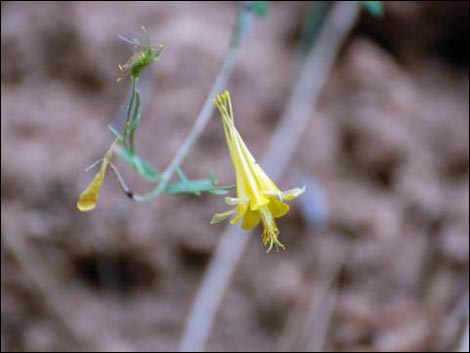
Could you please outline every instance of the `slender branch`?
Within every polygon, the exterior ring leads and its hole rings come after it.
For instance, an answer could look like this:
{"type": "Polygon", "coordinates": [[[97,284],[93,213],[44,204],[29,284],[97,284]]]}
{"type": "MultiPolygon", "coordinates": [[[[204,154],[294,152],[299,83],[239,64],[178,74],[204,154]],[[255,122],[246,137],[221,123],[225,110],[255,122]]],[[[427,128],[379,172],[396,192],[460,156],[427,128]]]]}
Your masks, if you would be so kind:
{"type": "Polygon", "coordinates": [[[110,162],[109,165],[114,175],[118,182],[118,184],[123,192],[130,198],[132,198],[132,192],[128,186],[125,180],[119,172],[115,165],[114,164],[110,162]]]}
{"type": "Polygon", "coordinates": [[[213,98],[226,87],[235,65],[237,54],[244,37],[252,18],[250,2],[244,2],[239,11],[234,31],[231,40],[229,49],[225,57],[220,71],[215,81],[191,130],[177,152],[173,159],[162,174],[160,183],[151,191],[147,194],[140,195],[135,193],[132,198],[136,201],[143,202],[151,201],[164,193],[172,177],[176,171],[181,165],[203,132],[211,117],[214,108],[212,102],[213,98]]]}
{"type": "Polygon", "coordinates": [[[465,326],[464,331],[462,335],[459,348],[459,352],[468,352],[469,350],[469,322],[467,317],[467,321],[465,326]]]}
{"type": "Polygon", "coordinates": [[[135,92],[136,100],[135,107],[130,130],[130,136],[129,138],[131,155],[135,153],[135,131],[141,117],[141,111],[140,102],[141,102],[139,90],[135,87],[135,92]]]}
{"type": "Polygon", "coordinates": [[[127,143],[126,139],[131,121],[131,114],[132,108],[134,104],[135,95],[136,95],[137,84],[138,78],[133,76],[131,76],[131,86],[132,93],[131,91],[131,96],[127,111],[126,120],[124,130],[124,143],[128,144],[127,143]]]}
{"type": "MultiPolygon", "coordinates": [[[[301,69],[300,74],[279,124],[271,138],[269,147],[263,158],[262,163],[270,176],[275,179],[280,177],[291,157],[310,118],[313,114],[315,104],[332,68],[340,47],[355,22],[358,14],[357,2],[343,2],[336,4],[320,32],[301,69]]],[[[189,315],[179,349],[181,351],[201,351],[205,345],[224,292],[229,283],[235,268],[250,238],[250,232],[240,232],[236,227],[228,226],[216,250],[213,258],[203,278],[189,315]]]]}
{"type": "Polygon", "coordinates": [[[7,249],[15,258],[23,269],[36,290],[36,294],[43,300],[49,312],[54,315],[57,321],[70,337],[70,343],[76,344],[81,350],[112,351],[131,351],[131,345],[115,331],[110,321],[102,311],[96,313],[100,319],[95,323],[100,329],[101,335],[97,336],[95,331],[82,325],[73,317],[70,302],[65,299],[69,296],[63,293],[64,287],[59,284],[51,274],[51,270],[44,259],[40,258],[37,253],[29,246],[25,237],[13,228],[12,231],[2,236],[2,241],[7,249]]]}

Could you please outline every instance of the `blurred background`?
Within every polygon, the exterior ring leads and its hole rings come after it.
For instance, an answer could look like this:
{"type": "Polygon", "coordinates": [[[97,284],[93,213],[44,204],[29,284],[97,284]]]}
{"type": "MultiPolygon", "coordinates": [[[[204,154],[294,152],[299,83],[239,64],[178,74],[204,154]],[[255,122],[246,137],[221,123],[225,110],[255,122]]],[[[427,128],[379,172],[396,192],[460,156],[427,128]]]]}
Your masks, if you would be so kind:
{"type": "MultiPolygon", "coordinates": [[[[222,196],[165,196],[149,204],[130,203],[111,176],[106,179],[97,210],[85,215],[76,211],[76,199],[93,176],[82,171],[107,150],[111,136],[105,124],[120,124],[128,92],[128,81],[117,84],[117,65],[125,63],[133,50],[116,36],[138,37],[141,24],[149,30],[153,44],[168,43],[159,62],[149,68],[140,84],[145,108],[136,148],[160,170],[170,161],[197,115],[220,67],[240,3],[236,2],[1,2],[1,351],[110,350],[176,350],[195,294],[224,227],[208,225],[212,215],[225,209],[222,196]]],[[[468,310],[469,243],[469,3],[453,1],[385,2],[385,15],[377,18],[363,11],[339,53],[334,69],[289,167],[278,184],[283,190],[305,183],[310,188],[304,196],[292,203],[292,213],[278,221],[286,251],[266,253],[257,230],[243,255],[217,315],[206,349],[230,351],[353,351],[430,351],[462,349],[468,310]]],[[[284,108],[298,71],[302,32],[311,5],[306,2],[273,2],[268,17],[256,20],[241,52],[230,85],[239,130],[255,156],[260,158],[284,108]]],[[[234,177],[220,122],[213,119],[183,167],[192,178],[206,177],[212,169],[221,184],[233,183],[234,177]]],[[[131,173],[124,173],[139,192],[150,189],[131,173]]]]}

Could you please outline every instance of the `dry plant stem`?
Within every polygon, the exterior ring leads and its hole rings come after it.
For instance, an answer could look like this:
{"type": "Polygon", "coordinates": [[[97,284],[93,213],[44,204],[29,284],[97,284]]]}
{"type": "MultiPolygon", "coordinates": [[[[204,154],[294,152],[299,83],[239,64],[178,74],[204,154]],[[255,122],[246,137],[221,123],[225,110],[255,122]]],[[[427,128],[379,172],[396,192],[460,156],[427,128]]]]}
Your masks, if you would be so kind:
{"type": "Polygon", "coordinates": [[[163,173],[162,172],[161,180],[157,187],[149,193],[144,195],[134,194],[132,198],[133,200],[141,202],[147,202],[151,201],[164,193],[167,186],[171,178],[187,156],[198,139],[204,130],[211,117],[213,110],[212,100],[215,94],[223,90],[226,86],[234,67],[236,54],[236,49],[230,49],[225,59],[221,70],[211,90],[193,127],[189,133],[173,159],[163,173]]]}
{"type": "Polygon", "coordinates": [[[465,322],[464,326],[464,330],[460,339],[458,350],[460,352],[469,352],[469,337],[470,331],[469,333],[470,328],[469,307],[469,292],[468,287],[464,294],[465,296],[465,304],[463,305],[464,309],[459,311],[463,312],[462,311],[466,314],[463,314],[465,322]]]}
{"type": "Polygon", "coordinates": [[[280,336],[279,345],[283,351],[308,352],[320,352],[324,351],[327,336],[334,310],[336,305],[338,289],[336,283],[338,277],[349,256],[350,251],[348,247],[340,251],[341,255],[337,257],[332,257],[330,253],[324,255],[319,251],[314,255],[317,260],[315,268],[316,275],[311,280],[308,302],[306,304],[299,301],[293,308],[287,317],[284,328],[280,336]]]}
{"type": "MultiPolygon", "coordinates": [[[[286,108],[276,129],[270,141],[269,147],[262,160],[262,164],[273,179],[279,178],[284,170],[296,147],[301,135],[314,111],[314,106],[331,70],[341,44],[352,27],[358,15],[358,8],[356,2],[339,2],[332,10],[317,38],[316,42],[307,56],[301,70],[286,108]]],[[[222,237],[207,271],[204,276],[190,312],[179,349],[181,351],[200,351],[204,349],[218,308],[225,290],[244,249],[250,238],[250,232],[240,232],[235,226],[228,226],[222,237]]]]}
{"type": "Polygon", "coordinates": [[[214,108],[212,101],[216,94],[219,93],[225,89],[234,68],[238,51],[248,28],[251,17],[250,9],[246,2],[242,3],[231,40],[229,49],[225,57],[220,71],[215,81],[191,130],[177,152],[173,159],[161,175],[161,180],[154,190],[146,194],[141,195],[137,194],[132,195],[132,200],[140,202],[148,202],[158,197],[164,193],[172,177],[183,162],[203,132],[209,121],[213,112],[214,108]]]}
{"type": "Polygon", "coordinates": [[[467,318],[467,322],[466,325],[464,329],[464,334],[463,332],[462,338],[460,343],[459,352],[469,352],[469,322],[467,318]]]}
{"type": "Polygon", "coordinates": [[[50,311],[57,319],[70,337],[72,342],[82,349],[86,347],[100,351],[130,351],[130,347],[116,334],[107,330],[104,331],[107,336],[107,340],[97,340],[96,335],[90,335],[88,331],[84,330],[78,325],[76,325],[68,308],[63,302],[60,297],[61,293],[57,289],[61,286],[49,275],[49,271],[44,263],[29,247],[24,238],[18,234],[6,234],[2,239],[6,247],[13,255],[24,270],[38,291],[50,311]]]}
{"type": "Polygon", "coordinates": [[[323,352],[327,337],[329,327],[331,322],[334,309],[336,305],[338,290],[336,286],[329,283],[329,287],[322,284],[322,286],[313,291],[313,295],[311,299],[312,308],[308,311],[307,324],[305,328],[311,328],[304,333],[304,345],[301,351],[306,352],[323,352]]]}
{"type": "MultiPolygon", "coordinates": [[[[280,336],[279,345],[283,351],[290,352],[323,352],[334,309],[336,305],[338,288],[335,283],[343,262],[332,265],[336,267],[323,278],[314,278],[312,281],[308,301],[307,303],[298,302],[288,315],[285,321],[285,326],[280,336]]],[[[319,267],[323,264],[317,264],[319,267]]]]}
{"type": "Polygon", "coordinates": [[[61,323],[67,332],[72,338],[75,343],[83,343],[83,340],[79,333],[76,332],[69,323],[66,313],[55,303],[58,303],[54,300],[53,289],[57,287],[52,282],[52,278],[48,275],[47,271],[42,271],[42,266],[40,261],[29,251],[27,246],[21,236],[16,234],[12,234],[2,237],[6,247],[14,256],[20,265],[21,265],[28,276],[41,295],[51,311],[61,323]]]}

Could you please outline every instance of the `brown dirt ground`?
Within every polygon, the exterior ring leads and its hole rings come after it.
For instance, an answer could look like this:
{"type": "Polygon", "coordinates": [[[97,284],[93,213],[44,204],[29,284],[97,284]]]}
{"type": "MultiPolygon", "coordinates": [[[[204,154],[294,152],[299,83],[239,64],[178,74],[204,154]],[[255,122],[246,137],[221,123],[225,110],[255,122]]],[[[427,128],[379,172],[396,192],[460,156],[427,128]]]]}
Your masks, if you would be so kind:
{"type": "MultiPolygon", "coordinates": [[[[132,204],[108,178],[96,211],[81,215],[75,208],[76,197],[90,178],[81,171],[105,151],[110,138],[105,125],[120,120],[127,86],[115,83],[117,64],[125,62],[131,50],[116,39],[118,34],[131,35],[142,25],[148,26],[154,42],[168,41],[160,62],[152,66],[143,83],[145,115],[138,134],[138,150],[158,167],[163,169],[179,146],[207,94],[227,45],[237,5],[233,3],[164,2],[114,3],[47,3],[1,2],[1,29],[1,340],[2,350],[89,350],[94,349],[175,350],[192,300],[223,227],[207,225],[213,213],[226,209],[221,197],[164,197],[150,204],[132,204]]],[[[462,315],[468,298],[469,233],[469,133],[468,2],[387,4],[387,16],[380,20],[364,15],[344,48],[316,112],[280,185],[288,189],[306,178],[321,185],[328,199],[329,222],[316,230],[307,225],[308,201],[292,203],[293,212],[278,222],[287,251],[266,255],[258,236],[250,243],[225,297],[208,344],[208,350],[260,351],[329,349],[334,350],[441,350],[454,348],[463,327],[462,315]]],[[[256,156],[260,156],[289,95],[296,70],[295,44],[298,40],[304,4],[279,1],[265,21],[257,21],[242,53],[230,84],[240,132],[256,156]]],[[[213,169],[222,184],[234,181],[221,126],[215,118],[183,167],[190,177],[205,177],[213,169]]],[[[140,191],[148,188],[126,173],[140,191]]]]}

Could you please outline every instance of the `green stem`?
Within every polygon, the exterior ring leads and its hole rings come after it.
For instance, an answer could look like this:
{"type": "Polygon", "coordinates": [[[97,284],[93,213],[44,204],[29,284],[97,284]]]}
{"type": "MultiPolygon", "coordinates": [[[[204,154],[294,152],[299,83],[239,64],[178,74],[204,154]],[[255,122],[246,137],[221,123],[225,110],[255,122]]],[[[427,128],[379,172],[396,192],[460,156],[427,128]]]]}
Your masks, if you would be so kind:
{"type": "Polygon", "coordinates": [[[138,78],[133,76],[131,76],[131,90],[132,88],[131,96],[129,104],[127,111],[126,121],[124,130],[124,134],[123,139],[124,137],[124,143],[127,145],[126,139],[128,134],[129,128],[129,126],[131,122],[131,113],[135,98],[137,89],[137,84],[138,78]]]}
{"type": "Polygon", "coordinates": [[[237,54],[252,17],[250,2],[243,2],[239,11],[235,27],[232,36],[229,49],[225,56],[221,69],[215,81],[191,130],[177,152],[173,159],[162,174],[160,183],[149,193],[140,195],[133,195],[133,200],[140,202],[149,202],[165,193],[168,184],[171,178],[187,156],[201,135],[210,120],[214,107],[211,100],[226,87],[235,65],[237,54]]]}
{"type": "Polygon", "coordinates": [[[136,100],[134,112],[131,122],[130,135],[130,150],[131,154],[135,154],[135,132],[138,125],[141,117],[140,98],[140,94],[137,88],[135,91],[136,100]]]}
{"type": "Polygon", "coordinates": [[[306,11],[303,25],[300,38],[300,44],[298,52],[303,57],[308,53],[311,47],[314,43],[316,37],[323,23],[327,16],[328,12],[331,8],[334,2],[330,1],[308,1],[305,6],[306,6],[305,12],[306,11]]]}

